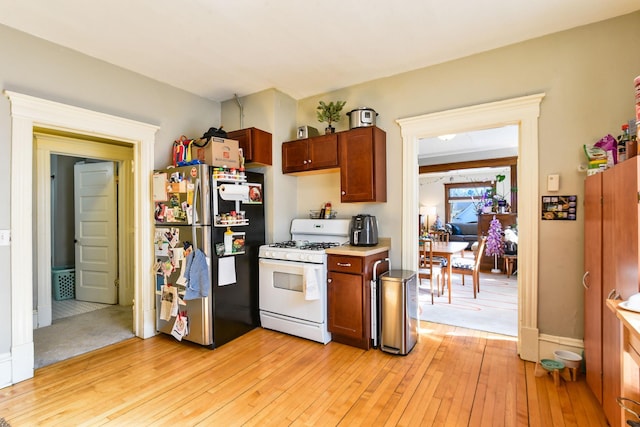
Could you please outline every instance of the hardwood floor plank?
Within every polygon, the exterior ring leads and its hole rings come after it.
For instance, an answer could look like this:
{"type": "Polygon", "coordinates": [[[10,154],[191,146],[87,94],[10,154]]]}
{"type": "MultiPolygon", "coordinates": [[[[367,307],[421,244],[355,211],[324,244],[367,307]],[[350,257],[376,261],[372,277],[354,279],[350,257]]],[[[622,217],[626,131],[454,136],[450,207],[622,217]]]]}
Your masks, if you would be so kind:
{"type": "Polygon", "coordinates": [[[515,425],[524,427],[529,425],[528,418],[528,410],[529,412],[527,397],[528,394],[527,389],[527,365],[536,366],[529,362],[525,362],[518,358],[516,362],[517,367],[516,368],[517,387],[516,392],[516,421],[515,425]]]}
{"type": "Polygon", "coordinates": [[[452,426],[519,426],[606,425],[602,410],[583,378],[555,386],[550,376],[535,377],[535,364],[519,360],[514,340],[492,334],[423,322],[419,343],[407,356],[395,356],[374,349],[367,351],[332,342],[325,345],[259,328],[215,350],[177,341],[164,335],[145,340],[133,339],[37,370],[34,378],[0,390],[0,413],[12,426],[35,425],[120,426],[124,425],[189,426],[245,425],[250,426],[380,425],[393,426],[435,425],[452,426]]]}
{"type": "Polygon", "coordinates": [[[356,355],[349,351],[348,347],[339,347],[335,352],[324,351],[321,357],[315,360],[312,372],[293,384],[267,407],[247,421],[246,426],[256,426],[267,425],[270,420],[279,419],[283,420],[287,425],[300,417],[317,401],[326,397],[333,381],[333,377],[343,370],[355,360],[356,355]],[[314,384],[314,387],[309,387],[309,384],[314,384]]]}

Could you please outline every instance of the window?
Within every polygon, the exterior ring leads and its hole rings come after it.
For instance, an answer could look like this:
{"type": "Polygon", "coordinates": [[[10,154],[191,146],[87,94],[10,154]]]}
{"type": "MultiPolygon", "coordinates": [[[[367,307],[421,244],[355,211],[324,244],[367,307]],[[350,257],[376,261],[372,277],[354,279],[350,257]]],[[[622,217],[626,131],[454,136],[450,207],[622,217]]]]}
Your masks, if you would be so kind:
{"type": "Polygon", "coordinates": [[[445,210],[446,222],[460,222],[464,223],[473,222],[477,222],[477,205],[481,200],[483,195],[487,192],[495,193],[495,184],[490,181],[484,181],[480,182],[473,182],[445,184],[445,210]]]}

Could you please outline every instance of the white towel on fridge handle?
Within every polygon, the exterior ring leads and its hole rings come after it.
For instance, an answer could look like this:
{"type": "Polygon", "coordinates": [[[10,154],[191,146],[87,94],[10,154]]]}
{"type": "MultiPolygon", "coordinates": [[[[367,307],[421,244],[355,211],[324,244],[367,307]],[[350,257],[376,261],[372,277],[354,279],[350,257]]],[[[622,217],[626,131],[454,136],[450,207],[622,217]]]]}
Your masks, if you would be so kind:
{"type": "Polygon", "coordinates": [[[304,288],[305,300],[316,300],[320,299],[320,293],[317,275],[320,267],[316,266],[309,265],[304,267],[304,288]]]}

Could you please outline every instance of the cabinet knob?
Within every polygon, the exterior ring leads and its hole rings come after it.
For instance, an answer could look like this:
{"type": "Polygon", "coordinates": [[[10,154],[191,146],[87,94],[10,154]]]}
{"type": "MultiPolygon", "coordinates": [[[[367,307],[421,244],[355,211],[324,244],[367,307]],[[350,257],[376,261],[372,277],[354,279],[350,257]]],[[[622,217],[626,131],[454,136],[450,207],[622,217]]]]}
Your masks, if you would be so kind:
{"type": "Polygon", "coordinates": [[[307,160],[304,160],[303,163],[304,164],[306,165],[307,164],[307,160]]]}
{"type": "Polygon", "coordinates": [[[330,278],[328,278],[327,281],[327,283],[332,283],[332,279],[330,278]]]}
{"type": "Polygon", "coordinates": [[[346,191],[342,190],[344,191],[341,191],[342,196],[343,195],[346,195],[346,191]]]}
{"type": "Polygon", "coordinates": [[[308,163],[311,164],[312,162],[311,158],[310,160],[309,158],[308,163]]]}

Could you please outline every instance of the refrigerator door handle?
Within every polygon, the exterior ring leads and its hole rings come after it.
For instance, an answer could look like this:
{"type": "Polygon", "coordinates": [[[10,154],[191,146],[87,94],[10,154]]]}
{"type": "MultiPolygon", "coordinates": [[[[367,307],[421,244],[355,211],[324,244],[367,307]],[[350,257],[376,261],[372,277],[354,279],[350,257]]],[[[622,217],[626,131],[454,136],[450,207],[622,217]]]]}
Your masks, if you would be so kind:
{"type": "Polygon", "coordinates": [[[194,196],[192,210],[192,243],[194,250],[198,248],[197,243],[196,228],[197,206],[197,196],[199,189],[200,179],[196,177],[194,192],[194,196]]]}

